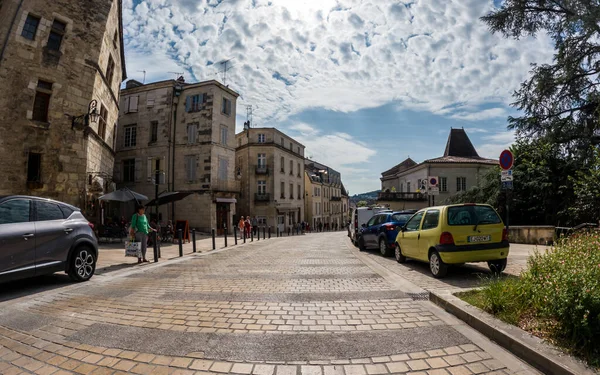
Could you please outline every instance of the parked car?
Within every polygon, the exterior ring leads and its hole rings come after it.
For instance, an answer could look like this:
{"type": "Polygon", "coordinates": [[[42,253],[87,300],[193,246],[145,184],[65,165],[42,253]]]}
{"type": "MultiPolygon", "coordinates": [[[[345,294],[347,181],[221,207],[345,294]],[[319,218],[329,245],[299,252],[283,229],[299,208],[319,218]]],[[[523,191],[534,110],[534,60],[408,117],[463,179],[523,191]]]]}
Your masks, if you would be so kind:
{"type": "Polygon", "coordinates": [[[27,196],[0,196],[0,282],[64,271],[75,281],[87,281],[94,275],[98,254],[98,246],[92,224],[87,221],[78,208],[61,202],[43,198],[27,196]]]}
{"type": "Polygon", "coordinates": [[[359,238],[358,242],[359,248],[362,251],[372,248],[378,248],[383,256],[389,256],[393,254],[396,242],[396,238],[400,228],[405,225],[408,220],[418,211],[416,210],[407,210],[403,211],[379,213],[371,218],[359,231],[359,238]]]}
{"type": "Polygon", "coordinates": [[[393,212],[385,207],[358,207],[352,209],[351,216],[351,222],[349,226],[348,235],[356,246],[358,243],[358,233],[363,224],[364,224],[376,214],[383,212],[393,212]]]}
{"type": "Polygon", "coordinates": [[[419,211],[407,222],[398,234],[396,241],[395,255],[398,262],[403,263],[408,258],[429,262],[431,272],[435,278],[444,277],[447,273],[449,265],[471,262],[487,262],[492,272],[499,273],[505,270],[509,250],[508,233],[499,215],[491,206],[482,204],[461,204],[426,208],[419,211]]]}

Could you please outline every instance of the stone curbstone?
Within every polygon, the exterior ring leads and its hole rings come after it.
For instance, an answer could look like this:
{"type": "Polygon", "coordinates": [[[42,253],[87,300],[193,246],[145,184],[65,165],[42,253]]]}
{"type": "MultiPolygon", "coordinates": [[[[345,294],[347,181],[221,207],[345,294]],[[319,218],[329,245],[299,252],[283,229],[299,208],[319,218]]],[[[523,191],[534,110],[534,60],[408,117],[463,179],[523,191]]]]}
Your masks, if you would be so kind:
{"type": "Polygon", "coordinates": [[[430,301],[441,307],[484,335],[494,342],[539,370],[547,374],[566,375],[592,375],[596,373],[578,360],[563,353],[551,345],[519,328],[506,323],[456,297],[448,292],[432,292],[430,294],[430,301]]]}

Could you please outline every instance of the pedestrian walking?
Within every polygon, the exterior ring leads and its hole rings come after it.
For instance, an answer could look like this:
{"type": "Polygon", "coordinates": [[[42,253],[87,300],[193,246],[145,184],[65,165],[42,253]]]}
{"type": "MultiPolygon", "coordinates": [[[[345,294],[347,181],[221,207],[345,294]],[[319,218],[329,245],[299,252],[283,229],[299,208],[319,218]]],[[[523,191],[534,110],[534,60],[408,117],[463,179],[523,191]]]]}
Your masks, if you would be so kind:
{"type": "Polygon", "coordinates": [[[241,216],[239,223],[238,221],[238,226],[240,239],[243,239],[245,228],[245,223],[244,216],[241,216]]]}
{"type": "Polygon", "coordinates": [[[258,226],[258,220],[256,216],[254,216],[251,220],[252,231],[253,231],[254,236],[258,235],[257,234],[258,226]]]}
{"type": "Polygon", "coordinates": [[[246,235],[246,238],[250,238],[251,228],[252,228],[250,218],[251,217],[247,216],[245,221],[244,224],[245,231],[246,235]]]}
{"type": "Polygon", "coordinates": [[[145,208],[142,204],[137,207],[137,212],[133,215],[131,221],[130,234],[135,237],[136,242],[141,242],[141,259],[138,255],[138,263],[147,262],[149,261],[146,259],[147,245],[148,233],[151,231],[156,231],[155,229],[150,227],[147,217],[145,215],[145,208]]]}

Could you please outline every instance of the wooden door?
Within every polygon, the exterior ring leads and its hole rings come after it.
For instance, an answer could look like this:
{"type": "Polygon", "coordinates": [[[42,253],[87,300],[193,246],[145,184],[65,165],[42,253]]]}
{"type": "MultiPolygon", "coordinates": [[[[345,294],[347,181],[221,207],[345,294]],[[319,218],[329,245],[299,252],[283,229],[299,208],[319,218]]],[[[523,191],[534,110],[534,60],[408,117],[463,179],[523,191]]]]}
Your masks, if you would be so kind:
{"type": "Polygon", "coordinates": [[[217,203],[217,235],[223,235],[224,233],[224,226],[226,225],[228,227],[228,231],[230,226],[228,222],[229,212],[230,208],[230,204],[228,203],[217,203]]]}

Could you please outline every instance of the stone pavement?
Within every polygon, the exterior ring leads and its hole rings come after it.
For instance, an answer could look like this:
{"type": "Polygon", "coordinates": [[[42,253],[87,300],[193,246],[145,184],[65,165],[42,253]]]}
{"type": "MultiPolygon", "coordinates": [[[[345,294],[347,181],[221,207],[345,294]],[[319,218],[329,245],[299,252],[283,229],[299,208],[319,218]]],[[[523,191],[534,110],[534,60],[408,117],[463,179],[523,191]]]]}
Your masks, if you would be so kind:
{"type": "Polygon", "coordinates": [[[473,374],[538,374],[533,370],[468,327],[427,301],[420,300],[415,286],[375,261],[377,256],[358,253],[350,244],[343,231],[268,240],[152,264],[97,275],[87,283],[73,284],[0,303],[0,374],[34,373],[39,374],[190,374],[225,373],[271,375],[388,374],[452,375],[473,374]]]}

